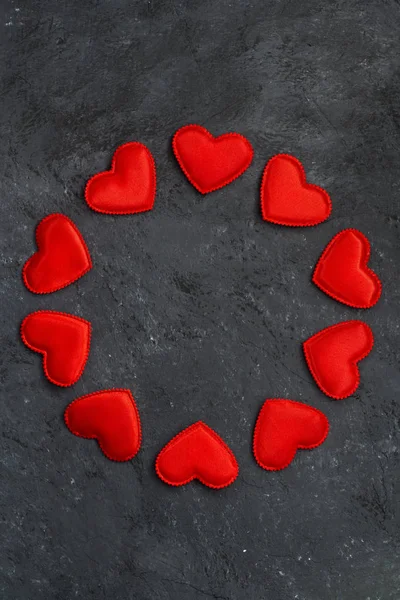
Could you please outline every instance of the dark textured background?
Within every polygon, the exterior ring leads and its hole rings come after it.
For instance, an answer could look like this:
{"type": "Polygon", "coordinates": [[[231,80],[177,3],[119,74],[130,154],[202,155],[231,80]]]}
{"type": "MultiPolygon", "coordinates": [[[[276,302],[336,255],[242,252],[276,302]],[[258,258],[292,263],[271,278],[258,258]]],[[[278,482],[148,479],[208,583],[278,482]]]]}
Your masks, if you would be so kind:
{"type": "Polygon", "coordinates": [[[400,8],[398,1],[204,1],[198,2],[113,0],[53,2],[46,0],[2,0],[0,14],[1,309],[2,331],[1,383],[0,516],[1,522],[0,597],[9,600],[97,599],[128,600],[387,600],[400,598],[399,503],[399,370],[400,8]],[[141,452],[131,463],[115,464],[105,459],[95,442],[74,438],[62,423],[63,408],[78,395],[113,386],[131,388],[140,410],[144,434],[141,452]],[[301,399],[325,411],[332,425],[326,444],[311,452],[299,452],[290,468],[275,474],[259,469],[251,454],[251,436],[256,416],[265,397],[301,399]],[[195,483],[174,490],[157,479],[153,466],[156,453],[178,430],[201,418],[218,431],[235,452],[241,468],[239,479],[226,490],[214,491],[195,483]],[[361,365],[361,384],[355,396],[340,403],[320,394],[306,368],[300,343],[319,329],[348,318],[366,319],[377,338],[374,350],[361,365]],[[215,134],[236,130],[248,137],[255,149],[254,163],[238,181],[203,198],[180,173],[171,151],[171,136],[178,127],[197,121],[215,134]],[[138,216],[116,217],[93,214],[83,201],[82,190],[90,175],[109,167],[113,150],[121,143],[137,139],[149,146],[157,163],[158,187],[155,210],[138,216]],[[93,322],[93,345],[84,375],[72,389],[58,389],[44,378],[39,357],[24,347],[17,332],[24,315],[38,309],[52,309],[75,313],[93,322]],[[315,228],[296,229],[271,226],[260,219],[258,203],[259,182],[265,161],[278,152],[292,153],[304,163],[309,180],[328,189],[335,207],[329,221],[315,228]],[[56,210],[73,218],[87,241],[95,265],[91,272],[69,288],[41,298],[26,291],[21,280],[21,266],[35,249],[34,228],[40,219],[56,210]],[[372,241],[371,265],[383,280],[384,292],[378,305],[369,311],[352,310],[323,295],[309,280],[314,264],[330,237],[345,227],[359,227],[372,241]]]}

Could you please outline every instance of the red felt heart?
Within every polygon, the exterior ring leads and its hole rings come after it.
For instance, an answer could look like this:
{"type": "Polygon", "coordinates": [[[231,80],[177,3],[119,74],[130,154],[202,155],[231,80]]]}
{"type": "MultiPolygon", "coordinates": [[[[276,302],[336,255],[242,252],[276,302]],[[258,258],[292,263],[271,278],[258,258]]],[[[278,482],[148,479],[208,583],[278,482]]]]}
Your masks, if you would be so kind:
{"type": "Polygon", "coordinates": [[[328,435],[329,423],[325,415],[317,409],[296,401],[281,399],[267,399],[261,409],[255,427],[253,442],[254,455],[258,464],[264,469],[274,471],[286,468],[291,462],[295,456],[297,449],[312,449],[322,444],[328,435]]]}
{"type": "Polygon", "coordinates": [[[131,142],[121,146],[115,151],[112,161],[111,170],[99,173],[92,177],[88,182],[85,189],[85,198],[88,205],[97,212],[108,214],[131,214],[151,210],[154,204],[156,189],[156,171],[155,164],[152,154],[144,144],[137,142],[131,142]]]}
{"type": "Polygon", "coordinates": [[[90,344],[91,326],[90,322],[76,316],[64,313],[52,311],[40,311],[29,314],[23,321],[21,327],[21,336],[23,341],[28,348],[43,355],[43,368],[46,376],[52,383],[64,387],[73,385],[82,375],[89,353],[90,344]]]}
{"type": "Polygon", "coordinates": [[[306,360],[311,373],[320,389],[327,395],[336,399],[343,399],[353,394],[359,385],[360,377],[357,363],[367,356],[373,347],[373,335],[369,325],[357,320],[352,320],[339,323],[322,330],[304,342],[303,346],[306,360]]]}
{"type": "Polygon", "coordinates": [[[222,488],[231,484],[238,475],[239,469],[235,456],[218,434],[202,422],[198,421],[182,431],[169,442],[161,451],[156,460],[156,472],[163,481],[174,486],[180,486],[188,483],[196,478],[207,486],[213,488],[222,488]]]}
{"type": "Polygon", "coordinates": [[[178,130],[174,135],[172,144],[175,156],[181,168],[188,179],[197,190],[203,194],[216,190],[230,183],[243,174],[252,162],[253,154],[253,149],[249,141],[242,135],[235,133],[230,133],[215,137],[206,129],[198,125],[187,125],[178,130]]]}
{"type": "Polygon", "coordinates": [[[376,304],[381,294],[382,285],[376,274],[367,265],[370,255],[370,244],[367,238],[359,231],[355,229],[347,229],[338,233],[330,242],[319,259],[314,272],[312,280],[321,290],[338,301],[356,308],[369,308],[376,304]]]}
{"type": "Polygon", "coordinates": [[[50,293],[66,287],[88,272],[92,266],[90,255],[83,238],[76,226],[69,218],[61,214],[50,214],[39,223],[36,230],[36,239],[38,250],[24,265],[22,274],[25,285],[31,291],[38,294],[50,293]]]}
{"type": "Polygon", "coordinates": [[[132,459],[139,450],[141,442],[141,429],[139,413],[135,402],[130,391],[126,389],[112,389],[97,392],[80,397],[71,403],[67,408],[64,415],[66,425],[73,434],[88,439],[97,439],[102,451],[109,459],[117,461],[126,461],[132,459]]]}
{"type": "Polygon", "coordinates": [[[331,201],[327,192],[318,186],[307,183],[304,169],[300,161],[292,155],[280,154],[270,159],[264,170],[261,187],[261,207],[263,219],[276,224],[291,226],[310,226],[318,224],[327,219],[331,212],[331,201]]]}

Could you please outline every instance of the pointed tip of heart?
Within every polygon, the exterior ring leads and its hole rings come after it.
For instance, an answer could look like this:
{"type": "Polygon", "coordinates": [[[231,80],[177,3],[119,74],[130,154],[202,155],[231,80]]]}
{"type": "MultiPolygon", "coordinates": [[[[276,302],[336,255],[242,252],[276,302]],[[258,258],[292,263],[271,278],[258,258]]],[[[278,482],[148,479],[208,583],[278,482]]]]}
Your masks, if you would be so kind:
{"type": "Polygon", "coordinates": [[[279,471],[288,467],[294,459],[298,450],[311,450],[321,445],[327,438],[330,426],[326,415],[316,408],[297,401],[279,398],[266,399],[260,410],[254,431],[253,442],[253,454],[258,465],[268,471],[279,471]]]}
{"type": "MultiPolygon", "coordinates": [[[[29,314],[23,320],[20,326],[20,335],[23,342],[29,349],[42,355],[42,365],[45,376],[52,383],[60,387],[69,387],[75,384],[79,380],[83,373],[89,356],[92,327],[90,322],[78,316],[56,311],[48,310],[40,310],[29,314]],[[35,331],[35,320],[40,333],[41,325],[39,321],[46,318],[55,319],[63,322],[78,323],[79,327],[85,329],[85,334],[81,337],[82,348],[71,347],[69,354],[76,362],[77,350],[80,350],[81,359],[80,364],[74,370],[72,375],[65,373],[66,361],[64,356],[60,366],[62,370],[62,375],[60,374],[56,364],[49,368],[48,362],[49,350],[39,346],[36,339],[36,345],[32,338],[32,331],[30,335],[28,330],[31,325],[35,331]]],[[[62,347],[62,335],[57,336],[58,347],[62,347]]],[[[36,337],[34,330],[33,337],[36,337]]],[[[71,338],[68,343],[71,344],[71,338]]]]}
{"type": "MultiPolygon", "coordinates": [[[[172,148],[176,159],[181,169],[189,181],[197,191],[204,195],[220,189],[231,183],[242,175],[249,167],[253,159],[254,151],[250,142],[243,135],[233,132],[228,133],[215,137],[203,126],[196,124],[188,124],[178,129],[173,136],[172,141],[172,148]],[[189,160],[183,158],[183,151],[185,149],[185,139],[182,143],[182,138],[189,137],[191,132],[204,137],[212,143],[216,143],[228,140],[241,145],[242,160],[242,164],[236,166],[232,171],[226,172],[225,177],[219,177],[211,176],[208,171],[212,162],[209,155],[205,157],[203,161],[199,160],[197,148],[195,155],[189,160]]],[[[223,170],[228,168],[226,164],[221,164],[225,161],[220,161],[219,168],[223,170]]]]}
{"type": "Polygon", "coordinates": [[[295,156],[287,154],[277,154],[272,157],[265,166],[262,178],[260,195],[262,216],[264,220],[277,225],[293,227],[304,227],[315,226],[327,220],[332,212],[332,203],[329,195],[325,189],[317,185],[308,183],[303,165],[295,156]],[[319,202],[313,202],[311,206],[307,208],[297,199],[298,185],[303,189],[314,195],[318,194],[319,202]],[[292,178],[288,176],[288,169],[294,170],[299,183],[294,186],[292,178]],[[271,173],[275,168],[273,187],[268,191],[268,185],[271,173]]]}
{"type": "Polygon", "coordinates": [[[372,307],[379,301],[382,291],[382,283],[374,271],[367,266],[370,257],[371,247],[369,240],[361,231],[353,228],[347,228],[337,233],[330,241],[322,253],[315,267],[312,277],[312,282],[322,291],[337,301],[354,308],[368,309],[372,307]]]}
{"type": "Polygon", "coordinates": [[[197,421],[174,436],[160,451],[155,462],[155,469],[158,476],[163,482],[174,487],[185,485],[196,479],[206,486],[213,489],[222,489],[232,484],[238,476],[239,468],[236,458],[232,451],[217,433],[202,421],[197,421]],[[205,434],[202,440],[196,435],[199,431],[205,434]],[[204,473],[198,472],[199,462],[204,470],[204,473]],[[211,443],[214,448],[209,452],[211,443]],[[220,452],[215,455],[215,448],[220,452]],[[214,460],[210,461],[212,455],[214,460]]]}
{"type": "Polygon", "coordinates": [[[303,351],[308,368],[317,385],[324,394],[336,400],[342,400],[354,394],[360,384],[360,375],[358,363],[368,356],[374,346],[374,337],[371,329],[365,322],[358,320],[348,320],[333,325],[321,330],[303,342],[303,351]],[[352,352],[352,357],[343,356],[343,350],[349,352],[350,348],[352,352]]]}
{"type": "Polygon", "coordinates": [[[100,172],[92,176],[86,184],[84,192],[85,201],[92,210],[101,214],[116,215],[127,215],[136,214],[152,210],[155,201],[157,180],[155,162],[152,153],[143,143],[134,141],[123,144],[116,149],[113,155],[110,170],[100,172]],[[119,168],[124,175],[124,181],[120,180],[116,183],[114,178],[119,168]],[[113,179],[115,186],[107,187],[113,179]],[[126,184],[129,179],[129,185],[126,184]]]}

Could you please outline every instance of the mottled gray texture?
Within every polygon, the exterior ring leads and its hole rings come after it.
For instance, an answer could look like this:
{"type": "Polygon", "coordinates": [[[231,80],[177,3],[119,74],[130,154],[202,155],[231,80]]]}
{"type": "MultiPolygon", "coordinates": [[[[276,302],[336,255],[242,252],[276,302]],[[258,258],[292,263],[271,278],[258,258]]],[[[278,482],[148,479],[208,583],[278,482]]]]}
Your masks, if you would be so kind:
{"type": "Polygon", "coordinates": [[[2,0],[0,10],[0,99],[1,299],[2,313],[0,495],[1,534],[0,597],[9,600],[204,600],[396,600],[400,597],[399,446],[400,74],[400,5],[396,0],[288,1],[68,0],[2,0]],[[113,464],[102,455],[96,443],[71,436],[61,420],[65,406],[78,395],[113,386],[131,388],[140,409],[144,442],[138,457],[126,464],[113,464]],[[326,444],[311,452],[300,452],[288,470],[270,474],[257,467],[250,450],[253,425],[264,398],[277,396],[303,400],[325,411],[332,425],[326,444]],[[156,453],[178,430],[201,418],[220,433],[235,452],[241,467],[239,479],[228,489],[214,492],[196,483],[174,490],[157,479],[153,466],[156,453]],[[323,396],[311,379],[302,356],[301,342],[318,329],[348,318],[364,318],[374,331],[376,346],[361,367],[361,385],[353,398],[338,403],[323,396]],[[235,130],[248,137],[256,149],[254,162],[241,179],[203,198],[185,179],[172,156],[170,138],[178,126],[197,121],[216,134],[235,130]],[[92,349],[83,378],[71,389],[58,389],[44,379],[39,356],[25,348],[17,335],[20,322],[29,311],[49,308],[74,313],[93,321],[92,349]],[[83,187],[89,176],[109,166],[113,149],[131,139],[146,143],[155,156],[159,181],[154,211],[131,217],[104,216],[92,212],[83,201],[83,187]],[[328,189],[334,205],[331,220],[315,228],[296,229],[271,226],[260,219],[258,201],[259,183],[265,161],[277,152],[293,153],[303,162],[310,180],[328,189]],[[76,284],[49,296],[34,296],[21,284],[21,266],[34,250],[34,227],[43,216],[58,211],[69,215],[82,231],[93,257],[94,269],[76,284]],[[371,265],[382,278],[384,292],[378,305],[369,311],[352,310],[323,295],[310,281],[313,266],[330,237],[345,227],[359,227],[372,241],[371,265]]]}

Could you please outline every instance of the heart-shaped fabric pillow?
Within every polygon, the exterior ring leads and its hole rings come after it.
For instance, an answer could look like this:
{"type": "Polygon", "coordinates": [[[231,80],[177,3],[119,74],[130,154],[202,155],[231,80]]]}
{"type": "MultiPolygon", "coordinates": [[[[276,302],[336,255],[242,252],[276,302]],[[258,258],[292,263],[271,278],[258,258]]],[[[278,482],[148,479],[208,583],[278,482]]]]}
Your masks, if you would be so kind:
{"type": "Polygon", "coordinates": [[[101,213],[118,215],[138,213],[152,209],[155,200],[156,186],[156,171],[155,164],[152,154],[144,144],[137,142],[131,142],[121,146],[115,151],[112,161],[111,170],[99,173],[93,176],[88,182],[85,189],[85,198],[88,205],[94,210],[101,213]]]}
{"type": "Polygon", "coordinates": [[[235,457],[231,450],[216,432],[202,422],[198,421],[182,431],[169,442],[161,451],[156,460],[156,472],[163,481],[174,486],[179,486],[189,483],[196,478],[206,486],[219,489],[230,485],[238,475],[239,468],[235,457]]]}
{"type": "Polygon", "coordinates": [[[64,415],[66,425],[74,435],[88,439],[96,439],[105,455],[110,459],[116,461],[127,461],[133,458],[139,450],[141,442],[141,427],[138,409],[130,391],[126,389],[112,389],[97,392],[80,397],[71,403],[67,408],[64,415]]]}
{"type": "Polygon", "coordinates": [[[325,415],[315,408],[296,401],[281,399],[267,399],[261,409],[256,424],[254,433],[253,446],[254,455],[258,464],[264,469],[274,471],[286,468],[292,461],[295,456],[297,449],[312,449],[322,444],[328,435],[329,423],[325,415]]]}
{"type": "Polygon", "coordinates": [[[243,136],[237,133],[229,133],[216,137],[203,127],[192,124],[183,127],[176,132],[173,138],[173,150],[180,166],[187,178],[200,193],[205,194],[218,189],[230,183],[243,174],[250,165],[253,157],[253,149],[249,141],[243,136]]]}
{"type": "Polygon", "coordinates": [[[376,274],[367,265],[370,255],[370,244],[367,238],[359,231],[355,229],[347,229],[340,232],[331,240],[318,261],[313,276],[313,282],[324,292],[338,301],[356,308],[369,308],[376,304],[381,294],[382,285],[376,274]]]}
{"type": "Polygon", "coordinates": [[[52,383],[64,387],[73,385],[81,376],[85,367],[89,353],[90,345],[91,323],[74,315],[53,311],[39,311],[29,314],[23,321],[21,327],[21,336],[23,341],[28,348],[43,355],[43,368],[46,376],[52,383]]]}
{"type": "Polygon", "coordinates": [[[366,323],[356,320],[341,322],[322,330],[304,342],[303,347],[307,364],[316,383],[325,394],[337,400],[346,398],[355,392],[359,384],[360,376],[357,363],[367,356],[373,347],[373,335],[371,329],[366,323]]]}
{"type": "Polygon", "coordinates": [[[88,272],[92,266],[90,255],[84,240],[78,229],[72,221],[64,215],[55,213],[49,215],[38,224],[36,232],[36,239],[38,250],[25,264],[23,268],[23,279],[26,286],[30,291],[39,294],[51,293],[69,285],[88,272]]]}
{"type": "Polygon", "coordinates": [[[261,208],[263,219],[276,224],[290,226],[313,226],[326,220],[331,212],[331,201],[327,192],[318,186],[307,183],[304,169],[300,161],[292,155],[280,154],[270,159],[264,170],[261,187],[261,208]]]}

